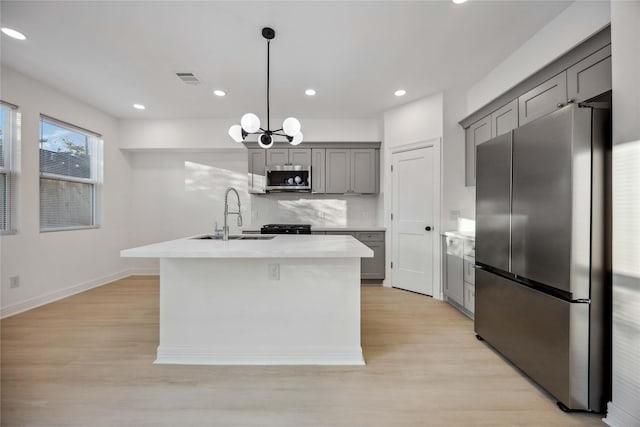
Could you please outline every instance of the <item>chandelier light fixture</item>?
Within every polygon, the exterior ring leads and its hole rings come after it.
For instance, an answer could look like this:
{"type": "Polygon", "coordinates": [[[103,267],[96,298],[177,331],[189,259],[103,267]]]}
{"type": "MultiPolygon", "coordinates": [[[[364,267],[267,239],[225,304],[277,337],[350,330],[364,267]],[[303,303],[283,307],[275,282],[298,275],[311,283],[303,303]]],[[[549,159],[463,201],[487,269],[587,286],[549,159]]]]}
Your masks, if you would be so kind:
{"type": "Polygon", "coordinates": [[[270,42],[275,36],[275,30],[268,27],[262,28],[262,35],[267,41],[267,129],[261,127],[260,120],[256,114],[251,113],[247,113],[242,116],[240,124],[231,126],[228,133],[237,142],[242,142],[248,135],[257,134],[259,146],[266,149],[272,147],[274,143],[274,136],[284,136],[291,145],[297,145],[301,143],[303,138],[300,121],[293,117],[288,117],[283,121],[282,128],[274,130],[270,130],[270,42]]]}

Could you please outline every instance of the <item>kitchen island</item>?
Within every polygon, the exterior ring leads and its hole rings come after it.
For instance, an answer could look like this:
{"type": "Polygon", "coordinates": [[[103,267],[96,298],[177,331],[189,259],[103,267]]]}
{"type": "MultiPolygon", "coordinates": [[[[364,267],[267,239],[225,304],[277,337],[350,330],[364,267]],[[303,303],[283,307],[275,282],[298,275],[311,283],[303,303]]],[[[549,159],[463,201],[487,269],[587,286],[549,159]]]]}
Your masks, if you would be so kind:
{"type": "Polygon", "coordinates": [[[360,257],[373,257],[373,251],[350,236],[316,235],[261,235],[252,240],[247,238],[227,241],[192,238],[174,240],[121,251],[122,257],[160,258],[160,329],[156,363],[177,364],[242,365],[364,365],[360,341],[360,257]]]}

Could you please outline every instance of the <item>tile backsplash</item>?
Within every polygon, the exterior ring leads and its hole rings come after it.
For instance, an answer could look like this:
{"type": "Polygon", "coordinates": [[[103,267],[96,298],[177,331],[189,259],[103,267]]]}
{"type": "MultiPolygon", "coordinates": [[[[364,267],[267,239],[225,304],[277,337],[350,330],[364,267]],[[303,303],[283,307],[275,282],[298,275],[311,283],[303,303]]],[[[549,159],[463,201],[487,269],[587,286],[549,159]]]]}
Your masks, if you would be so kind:
{"type": "Polygon", "coordinates": [[[274,194],[264,195],[251,195],[251,225],[260,225],[270,223],[307,223],[318,226],[349,226],[378,225],[379,196],[367,195],[352,196],[336,195],[316,195],[296,193],[284,193],[274,194]]]}

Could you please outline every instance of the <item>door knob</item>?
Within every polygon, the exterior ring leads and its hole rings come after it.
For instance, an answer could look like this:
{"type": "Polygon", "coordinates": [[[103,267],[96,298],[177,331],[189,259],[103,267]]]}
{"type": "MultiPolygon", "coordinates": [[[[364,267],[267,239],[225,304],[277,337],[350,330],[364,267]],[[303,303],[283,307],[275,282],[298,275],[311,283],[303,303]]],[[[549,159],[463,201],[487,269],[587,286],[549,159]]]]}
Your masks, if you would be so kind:
{"type": "Polygon", "coordinates": [[[427,231],[431,231],[431,227],[430,226],[426,226],[425,229],[427,231]]]}

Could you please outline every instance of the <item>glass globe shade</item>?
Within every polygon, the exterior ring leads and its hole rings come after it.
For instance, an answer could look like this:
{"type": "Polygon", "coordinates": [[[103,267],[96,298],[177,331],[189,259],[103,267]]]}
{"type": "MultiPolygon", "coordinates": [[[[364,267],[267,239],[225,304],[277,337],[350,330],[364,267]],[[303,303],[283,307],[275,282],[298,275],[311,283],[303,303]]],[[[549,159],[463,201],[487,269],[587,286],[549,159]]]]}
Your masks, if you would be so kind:
{"type": "Polygon", "coordinates": [[[234,125],[229,128],[228,134],[234,141],[238,142],[242,142],[243,141],[242,132],[242,127],[239,125],[234,125]]]}
{"type": "Polygon", "coordinates": [[[289,143],[292,145],[299,145],[303,140],[303,136],[302,132],[298,132],[293,138],[293,140],[289,143]]]}
{"type": "Polygon", "coordinates": [[[301,124],[296,118],[290,117],[284,120],[282,128],[286,135],[290,136],[294,136],[298,134],[299,133],[301,129],[301,124]]]}
{"type": "Polygon", "coordinates": [[[257,132],[260,128],[260,121],[257,115],[251,113],[247,113],[242,116],[241,121],[241,126],[246,132],[251,133],[257,132]]]}
{"type": "Polygon", "coordinates": [[[267,149],[273,146],[274,142],[272,136],[270,135],[264,134],[260,134],[258,137],[258,145],[262,148],[267,149]]]}

